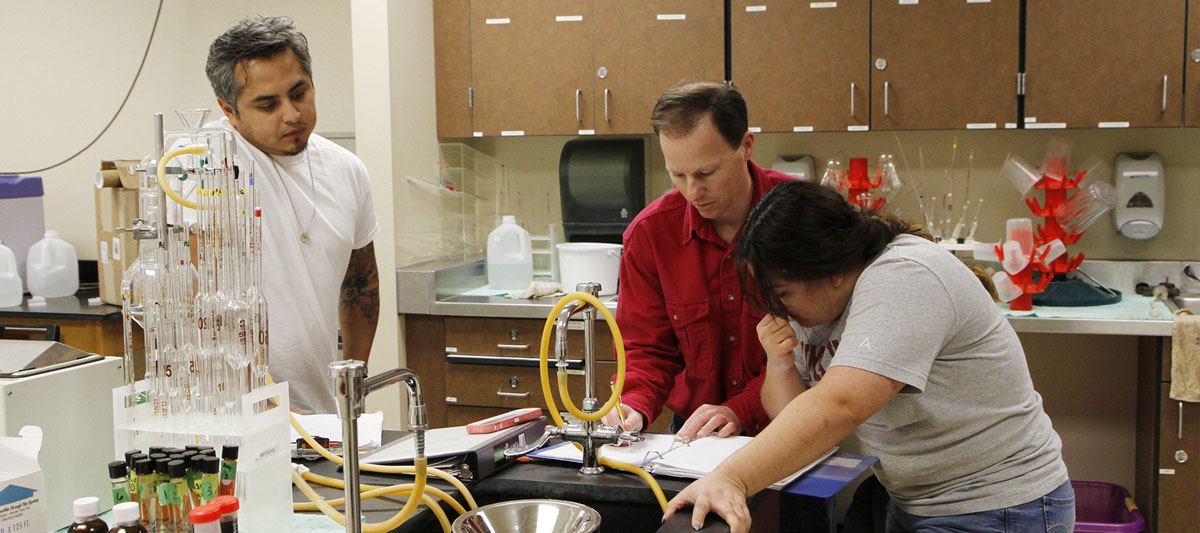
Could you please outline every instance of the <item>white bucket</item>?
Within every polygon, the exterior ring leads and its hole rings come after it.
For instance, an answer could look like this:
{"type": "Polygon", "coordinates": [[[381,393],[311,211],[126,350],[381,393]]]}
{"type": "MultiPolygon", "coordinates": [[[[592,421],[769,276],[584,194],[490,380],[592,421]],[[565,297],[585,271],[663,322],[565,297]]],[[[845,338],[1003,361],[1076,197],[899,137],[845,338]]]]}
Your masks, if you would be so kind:
{"type": "Polygon", "coordinates": [[[560,277],[563,291],[568,293],[574,292],[578,283],[589,282],[597,282],[601,284],[600,295],[611,295],[616,293],[618,288],[618,278],[622,246],[617,244],[599,243],[562,243],[557,245],[559,256],[560,277]]]}

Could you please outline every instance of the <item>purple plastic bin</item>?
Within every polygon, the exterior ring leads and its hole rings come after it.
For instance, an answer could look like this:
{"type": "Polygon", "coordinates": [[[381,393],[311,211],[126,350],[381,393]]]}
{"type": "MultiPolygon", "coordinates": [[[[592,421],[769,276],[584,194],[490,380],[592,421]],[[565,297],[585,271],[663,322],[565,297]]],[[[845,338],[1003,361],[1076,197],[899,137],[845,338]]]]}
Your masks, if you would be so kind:
{"type": "Polygon", "coordinates": [[[1127,490],[1122,486],[1105,482],[1071,481],[1076,501],[1076,516],[1075,531],[1093,533],[1122,532],[1142,532],[1145,527],[1144,519],[1127,490]]]}

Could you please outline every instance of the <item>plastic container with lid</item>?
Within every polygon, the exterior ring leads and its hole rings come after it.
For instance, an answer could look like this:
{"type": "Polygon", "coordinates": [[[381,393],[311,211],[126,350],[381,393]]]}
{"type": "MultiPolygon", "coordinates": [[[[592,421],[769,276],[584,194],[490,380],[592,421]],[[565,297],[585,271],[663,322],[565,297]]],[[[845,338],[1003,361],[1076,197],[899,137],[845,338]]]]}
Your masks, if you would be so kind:
{"type": "Polygon", "coordinates": [[[219,533],[221,530],[220,526],[221,512],[220,506],[212,504],[208,504],[195,507],[189,512],[189,520],[192,526],[193,533],[219,533]]]}
{"type": "Polygon", "coordinates": [[[501,224],[489,234],[487,246],[487,268],[488,284],[491,289],[520,291],[529,288],[532,282],[533,274],[532,241],[529,232],[517,224],[514,215],[503,215],[501,224]]]}
{"type": "Polygon", "coordinates": [[[238,530],[237,517],[237,513],[240,507],[239,500],[234,496],[219,496],[213,499],[210,503],[219,507],[221,511],[220,528],[221,533],[236,533],[238,530]]]}
{"type": "Polygon", "coordinates": [[[108,530],[108,525],[98,517],[99,513],[99,499],[96,497],[85,497],[74,500],[73,505],[73,510],[74,522],[65,530],[69,532],[94,533],[106,533],[108,530]]]}
{"type": "Polygon", "coordinates": [[[22,302],[24,289],[20,273],[18,261],[13,250],[0,242],[0,308],[18,306],[22,302]]]}
{"type": "Polygon", "coordinates": [[[74,295],[79,286],[78,261],[74,247],[58,237],[57,231],[47,230],[44,238],[30,247],[26,265],[27,271],[26,276],[30,293],[34,296],[41,296],[47,298],[54,298],[74,295]]]}
{"type": "Polygon", "coordinates": [[[147,533],[147,529],[139,524],[139,517],[140,513],[138,504],[134,502],[126,502],[114,506],[113,511],[114,519],[117,525],[110,529],[108,533],[147,533]]]}

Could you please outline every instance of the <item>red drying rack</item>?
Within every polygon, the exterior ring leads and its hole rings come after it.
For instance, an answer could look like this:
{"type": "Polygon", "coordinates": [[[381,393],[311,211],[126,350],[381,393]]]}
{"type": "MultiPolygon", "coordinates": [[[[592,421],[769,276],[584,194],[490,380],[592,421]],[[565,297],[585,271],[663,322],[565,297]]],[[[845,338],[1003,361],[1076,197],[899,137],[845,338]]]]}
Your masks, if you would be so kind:
{"type": "Polygon", "coordinates": [[[869,202],[867,198],[870,190],[879,187],[883,179],[873,181],[868,173],[868,158],[850,158],[849,170],[846,181],[849,185],[848,190],[848,200],[860,206],[876,210],[882,209],[887,203],[886,198],[877,198],[869,202]]]}
{"type": "MultiPolygon", "coordinates": [[[[1068,235],[1059,223],[1055,214],[1058,207],[1066,201],[1069,191],[1076,189],[1085,172],[1080,170],[1074,177],[1066,176],[1061,180],[1054,180],[1044,174],[1033,186],[1044,191],[1044,204],[1040,206],[1037,197],[1024,199],[1034,215],[1044,219],[1043,223],[1037,227],[1034,233],[1034,250],[1030,252],[1029,265],[1016,274],[1009,274],[1010,279],[1024,291],[1022,295],[1010,302],[1010,310],[1032,310],[1032,295],[1044,291],[1055,275],[1076,271],[1085,257],[1082,253],[1075,256],[1065,253],[1049,263],[1043,262],[1048,250],[1044,250],[1039,254],[1036,249],[1058,238],[1066,246],[1078,241],[1082,233],[1068,235]],[[1038,282],[1033,281],[1033,270],[1044,273],[1038,282]]],[[[1005,255],[1000,246],[996,246],[997,256],[1002,263],[1005,255]]]]}

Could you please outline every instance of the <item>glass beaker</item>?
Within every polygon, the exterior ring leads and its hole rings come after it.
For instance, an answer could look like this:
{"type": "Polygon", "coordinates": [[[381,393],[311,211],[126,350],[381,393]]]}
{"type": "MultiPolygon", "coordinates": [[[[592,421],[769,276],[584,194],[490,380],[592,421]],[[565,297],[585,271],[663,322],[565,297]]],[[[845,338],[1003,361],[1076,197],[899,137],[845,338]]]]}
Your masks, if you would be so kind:
{"type": "Polygon", "coordinates": [[[1075,235],[1080,234],[1094,223],[1116,203],[1117,199],[1116,193],[1112,185],[1105,181],[1095,181],[1055,208],[1054,213],[1059,224],[1068,235],[1075,235]]]}

